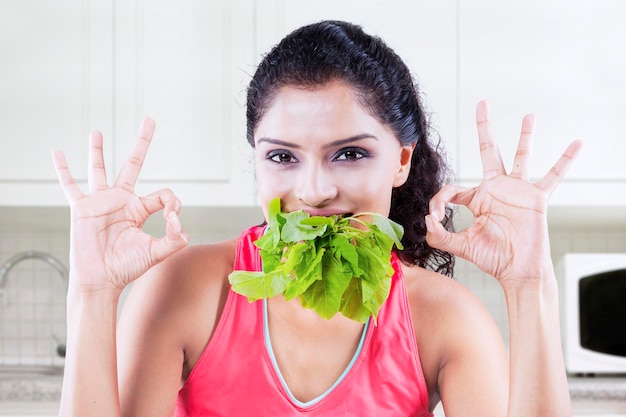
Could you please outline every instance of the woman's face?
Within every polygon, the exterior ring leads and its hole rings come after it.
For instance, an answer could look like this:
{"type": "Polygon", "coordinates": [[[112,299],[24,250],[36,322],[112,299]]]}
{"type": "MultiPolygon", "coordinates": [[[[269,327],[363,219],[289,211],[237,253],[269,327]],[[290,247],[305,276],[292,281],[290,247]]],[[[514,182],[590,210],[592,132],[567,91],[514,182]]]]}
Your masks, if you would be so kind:
{"type": "Polygon", "coordinates": [[[412,147],[403,147],[390,130],[365,111],[357,102],[352,88],[340,82],[332,82],[314,89],[307,89],[288,86],[281,88],[260,122],[255,133],[255,155],[258,192],[266,217],[268,203],[275,198],[281,198],[283,212],[303,210],[313,215],[327,216],[337,214],[373,212],[388,216],[389,212],[392,188],[403,184],[408,176],[412,147]]]}

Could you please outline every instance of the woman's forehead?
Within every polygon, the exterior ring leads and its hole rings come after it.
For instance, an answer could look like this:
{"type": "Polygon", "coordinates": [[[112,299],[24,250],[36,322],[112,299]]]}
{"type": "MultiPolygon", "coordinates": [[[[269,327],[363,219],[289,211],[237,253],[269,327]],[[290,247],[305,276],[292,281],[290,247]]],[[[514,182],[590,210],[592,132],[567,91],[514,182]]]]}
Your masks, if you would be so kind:
{"type": "Polygon", "coordinates": [[[285,86],[278,90],[271,105],[265,112],[256,130],[255,141],[262,137],[272,137],[278,139],[286,139],[292,136],[303,137],[311,137],[319,135],[330,138],[349,137],[366,132],[376,132],[387,129],[381,123],[362,107],[353,89],[343,83],[331,83],[313,88],[306,88],[291,86],[285,86]]]}

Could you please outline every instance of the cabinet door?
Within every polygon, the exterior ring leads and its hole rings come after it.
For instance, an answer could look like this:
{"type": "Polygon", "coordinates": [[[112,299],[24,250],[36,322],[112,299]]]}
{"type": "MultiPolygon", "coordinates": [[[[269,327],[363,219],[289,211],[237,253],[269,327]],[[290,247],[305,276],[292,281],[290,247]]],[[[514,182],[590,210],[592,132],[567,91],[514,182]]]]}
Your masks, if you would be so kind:
{"type": "Polygon", "coordinates": [[[60,149],[65,152],[73,172],[79,181],[86,177],[87,135],[89,129],[97,129],[110,136],[112,124],[111,105],[112,101],[111,36],[112,6],[106,2],[71,0],[56,2],[37,0],[0,0],[0,116],[0,139],[3,146],[0,155],[0,205],[31,205],[64,204],[63,194],[57,183],[50,156],[52,150],[60,149]]]}
{"type": "Polygon", "coordinates": [[[456,4],[454,0],[431,1],[419,0],[368,1],[352,0],[347,1],[323,0],[290,1],[284,0],[257,0],[257,15],[256,31],[257,57],[265,53],[284,36],[297,27],[324,19],[338,19],[361,25],[366,32],[379,36],[402,57],[412,71],[417,82],[424,95],[426,106],[433,114],[433,125],[442,139],[453,163],[456,143],[456,4]]]}
{"type": "Polygon", "coordinates": [[[162,187],[172,188],[185,205],[251,205],[254,201],[251,152],[245,138],[245,90],[253,62],[253,0],[219,1],[200,0],[179,2],[169,0],[133,1],[117,0],[116,5],[115,38],[116,57],[115,62],[115,170],[119,168],[131,149],[141,119],[146,115],[154,118],[157,126],[153,142],[141,173],[138,192],[149,192],[162,187]]]}
{"type": "MultiPolygon", "coordinates": [[[[567,176],[567,182],[579,182],[582,187],[597,188],[591,181],[600,182],[600,186],[622,183],[626,180],[626,166],[623,162],[626,148],[623,120],[626,108],[626,27],[623,23],[626,12],[626,3],[620,0],[600,0],[592,2],[583,0],[563,1],[532,0],[521,2],[501,2],[494,0],[460,1],[460,132],[459,153],[463,155],[459,168],[461,179],[472,182],[480,179],[482,174],[474,123],[474,107],[477,101],[484,98],[489,100],[494,131],[508,168],[512,162],[519,135],[521,118],[527,113],[536,113],[535,153],[532,174],[535,179],[544,175],[572,139],[582,138],[585,142],[584,150],[567,176]]],[[[582,188],[575,188],[580,202],[582,188]]]]}

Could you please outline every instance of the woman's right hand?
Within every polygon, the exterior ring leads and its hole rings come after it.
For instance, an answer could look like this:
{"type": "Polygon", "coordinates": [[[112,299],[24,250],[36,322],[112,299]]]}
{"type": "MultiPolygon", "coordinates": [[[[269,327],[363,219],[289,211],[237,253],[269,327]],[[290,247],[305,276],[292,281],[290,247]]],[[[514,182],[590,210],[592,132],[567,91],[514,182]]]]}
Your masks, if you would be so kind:
{"type": "Polygon", "coordinates": [[[59,151],[52,152],[55,170],[71,209],[70,275],[70,286],[83,291],[115,290],[119,291],[154,265],[187,245],[188,238],[182,229],[178,216],[182,205],[171,190],[163,189],[141,198],[133,191],[154,131],[154,121],[147,117],[142,123],[134,149],[123,165],[114,185],[109,186],[107,182],[102,150],[102,134],[95,132],[90,135],[90,146],[88,175],[89,191],[86,195],[79,188],[69,170],[64,154],[59,151]],[[143,232],[142,228],[146,220],[159,210],[163,210],[166,223],[166,235],[160,238],[156,238],[143,232]]]}

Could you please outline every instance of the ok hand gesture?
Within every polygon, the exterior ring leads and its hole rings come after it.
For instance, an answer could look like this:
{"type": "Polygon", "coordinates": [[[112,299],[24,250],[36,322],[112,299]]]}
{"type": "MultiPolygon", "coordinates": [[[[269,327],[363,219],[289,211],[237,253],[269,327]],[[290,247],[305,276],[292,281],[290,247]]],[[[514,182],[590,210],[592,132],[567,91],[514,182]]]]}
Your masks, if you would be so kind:
{"type": "Polygon", "coordinates": [[[53,153],[53,159],[58,178],[70,205],[71,215],[70,283],[84,291],[111,290],[120,290],[163,259],[186,246],[188,239],[181,226],[178,217],[181,207],[180,200],[169,190],[160,190],[143,197],[137,196],[134,191],[136,182],[154,132],[154,121],[145,118],[141,126],[135,147],[123,165],[113,186],[109,186],[107,182],[102,150],[102,134],[92,133],[90,137],[89,167],[88,174],[89,192],[85,195],[79,188],[70,172],[64,154],[58,150],[53,153]],[[166,226],[165,237],[156,238],[143,232],[142,228],[146,220],[159,210],[163,210],[166,226]]]}
{"type": "Polygon", "coordinates": [[[550,255],[546,216],[549,197],[563,178],[581,147],[581,141],[571,143],[551,170],[537,183],[528,182],[528,169],[535,118],[530,114],[523,119],[522,130],[512,170],[507,174],[491,131],[486,102],[480,102],[476,110],[476,116],[484,178],[480,185],[474,188],[466,188],[449,184],[433,197],[430,203],[430,214],[426,219],[428,232],[427,239],[431,246],[444,250],[468,260],[486,272],[500,280],[501,284],[508,282],[529,282],[553,273],[550,255]],[[447,203],[459,204],[468,207],[474,216],[473,224],[467,229],[457,233],[447,232],[440,223],[447,203]]]}

